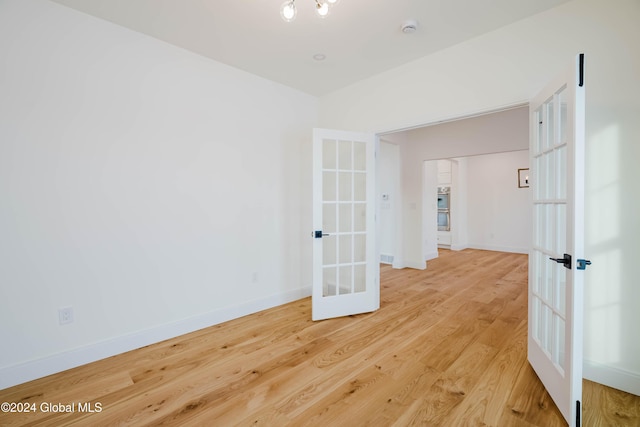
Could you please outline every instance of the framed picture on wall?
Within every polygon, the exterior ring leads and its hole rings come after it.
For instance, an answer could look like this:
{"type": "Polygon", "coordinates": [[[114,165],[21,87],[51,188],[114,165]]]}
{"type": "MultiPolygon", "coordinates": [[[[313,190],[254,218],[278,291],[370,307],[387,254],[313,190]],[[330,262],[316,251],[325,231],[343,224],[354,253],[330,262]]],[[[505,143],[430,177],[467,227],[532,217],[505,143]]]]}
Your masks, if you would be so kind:
{"type": "Polygon", "coordinates": [[[529,186],[529,168],[521,168],[523,169],[518,169],[518,188],[528,188],[529,186]]]}

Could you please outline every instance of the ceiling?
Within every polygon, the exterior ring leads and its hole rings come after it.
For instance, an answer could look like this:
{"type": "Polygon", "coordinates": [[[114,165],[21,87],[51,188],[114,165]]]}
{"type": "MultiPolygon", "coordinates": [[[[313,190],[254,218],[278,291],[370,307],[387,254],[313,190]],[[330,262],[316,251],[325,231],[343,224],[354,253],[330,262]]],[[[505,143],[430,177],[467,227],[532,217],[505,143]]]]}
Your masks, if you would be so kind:
{"type": "Polygon", "coordinates": [[[288,23],[281,19],[279,9],[284,0],[51,0],[148,35],[248,72],[283,84],[315,96],[320,96],[382,72],[567,2],[567,0],[341,0],[322,20],[315,15],[314,0],[296,0],[298,14],[295,21],[288,23]],[[418,21],[418,31],[404,35],[400,26],[409,19],[418,21]],[[327,57],[319,62],[312,57],[321,53],[327,57]]]}

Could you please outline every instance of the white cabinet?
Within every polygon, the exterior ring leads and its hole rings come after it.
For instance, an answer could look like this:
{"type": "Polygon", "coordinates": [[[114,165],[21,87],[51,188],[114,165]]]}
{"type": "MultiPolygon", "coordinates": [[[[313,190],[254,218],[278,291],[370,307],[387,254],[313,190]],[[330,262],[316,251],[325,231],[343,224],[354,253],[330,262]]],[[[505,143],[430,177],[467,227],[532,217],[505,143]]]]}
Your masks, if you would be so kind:
{"type": "Polygon", "coordinates": [[[448,184],[450,185],[452,181],[452,164],[450,160],[437,160],[438,176],[438,186],[448,184]]]}
{"type": "Polygon", "coordinates": [[[438,232],[438,234],[437,241],[439,246],[450,246],[452,241],[451,234],[450,232],[438,232]]]}

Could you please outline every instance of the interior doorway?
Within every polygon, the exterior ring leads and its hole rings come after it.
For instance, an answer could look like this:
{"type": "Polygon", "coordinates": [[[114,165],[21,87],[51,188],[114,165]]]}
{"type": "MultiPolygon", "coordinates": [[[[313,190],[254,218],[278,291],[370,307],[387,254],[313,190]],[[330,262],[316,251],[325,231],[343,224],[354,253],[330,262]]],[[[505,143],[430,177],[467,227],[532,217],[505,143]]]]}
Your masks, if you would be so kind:
{"type": "Polygon", "coordinates": [[[455,174],[451,173],[449,186],[451,190],[451,223],[458,225],[451,228],[449,247],[454,250],[469,247],[520,253],[528,252],[530,233],[530,218],[526,188],[518,188],[517,175],[519,169],[528,168],[529,121],[528,106],[521,105],[510,109],[436,123],[417,128],[387,133],[381,136],[381,141],[394,146],[397,151],[395,165],[391,163],[382,149],[379,158],[380,169],[378,197],[381,217],[381,262],[392,263],[395,268],[407,267],[424,269],[428,260],[437,257],[438,245],[438,214],[437,199],[438,179],[437,160],[447,159],[455,161],[455,174]],[[501,239],[513,235],[524,237],[517,240],[501,239]],[[389,225],[388,218],[395,218],[395,224],[389,225]],[[467,213],[472,210],[476,213],[470,219],[467,213]],[[511,206],[506,202],[516,200],[517,204],[511,206]],[[385,167],[390,167],[391,171],[385,172],[385,167]]]}
{"type": "Polygon", "coordinates": [[[423,253],[426,261],[437,257],[439,248],[458,250],[470,248],[527,254],[531,241],[531,219],[530,196],[528,187],[518,187],[518,170],[527,169],[529,161],[529,150],[506,152],[428,161],[424,161],[423,201],[423,253]],[[435,188],[436,193],[435,200],[433,194],[435,188]]]}

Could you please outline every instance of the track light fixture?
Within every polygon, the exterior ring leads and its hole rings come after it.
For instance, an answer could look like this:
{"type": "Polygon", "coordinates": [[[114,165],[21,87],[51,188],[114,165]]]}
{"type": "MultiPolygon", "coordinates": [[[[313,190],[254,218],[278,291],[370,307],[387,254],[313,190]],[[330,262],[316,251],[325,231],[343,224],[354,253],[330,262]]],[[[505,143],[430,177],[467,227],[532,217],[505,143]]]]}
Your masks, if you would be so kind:
{"type": "MultiPolygon", "coordinates": [[[[294,20],[297,14],[297,8],[296,10],[295,0],[286,0],[282,5],[280,11],[281,16],[286,22],[290,22],[294,20]]],[[[312,0],[315,4],[316,12],[320,17],[324,17],[328,15],[330,7],[338,2],[338,0],[312,0]]]]}

